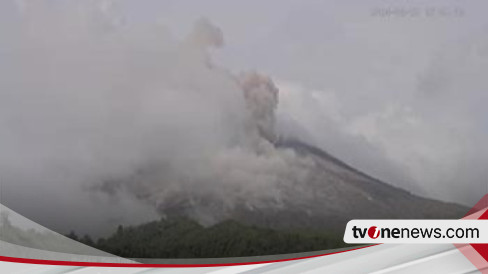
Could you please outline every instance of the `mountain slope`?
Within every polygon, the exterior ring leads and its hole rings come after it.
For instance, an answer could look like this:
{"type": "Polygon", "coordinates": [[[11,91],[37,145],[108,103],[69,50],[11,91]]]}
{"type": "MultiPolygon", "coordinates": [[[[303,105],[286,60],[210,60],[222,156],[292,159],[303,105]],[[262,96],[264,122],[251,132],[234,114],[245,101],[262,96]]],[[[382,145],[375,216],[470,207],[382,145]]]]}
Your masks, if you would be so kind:
{"type": "Polygon", "coordinates": [[[323,231],[287,230],[276,230],[245,225],[235,221],[225,221],[208,227],[204,227],[194,221],[183,218],[155,221],[137,226],[125,227],[119,226],[118,230],[109,237],[98,239],[95,243],[87,237],[80,239],[72,233],[69,237],[101,250],[126,258],[208,258],[231,257],[254,256],[284,254],[314,251],[343,247],[342,234],[333,234],[323,231]]]}
{"type": "MultiPolygon", "coordinates": [[[[347,222],[352,219],[438,219],[461,218],[467,211],[467,207],[420,197],[371,177],[357,170],[322,150],[298,141],[281,141],[274,144],[276,150],[302,160],[301,164],[294,164],[293,170],[284,175],[275,175],[269,179],[277,182],[271,187],[262,189],[261,193],[248,193],[235,186],[222,185],[215,189],[194,188],[181,188],[165,194],[164,198],[158,198],[154,203],[163,217],[189,217],[207,226],[227,220],[235,220],[244,224],[276,229],[291,228],[324,229],[342,232],[347,222]]],[[[151,177],[146,171],[131,179],[132,189],[137,189],[137,196],[144,200],[155,195],[141,187],[146,180],[151,177]]]]}

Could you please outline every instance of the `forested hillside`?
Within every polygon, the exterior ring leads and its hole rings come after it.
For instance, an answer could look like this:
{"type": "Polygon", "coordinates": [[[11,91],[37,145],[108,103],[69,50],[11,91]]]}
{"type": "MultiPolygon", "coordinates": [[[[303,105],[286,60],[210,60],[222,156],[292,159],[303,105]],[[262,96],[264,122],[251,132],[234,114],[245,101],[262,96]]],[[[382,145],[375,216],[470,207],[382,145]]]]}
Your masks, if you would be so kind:
{"type": "Polygon", "coordinates": [[[120,226],[114,234],[106,238],[102,238],[94,241],[87,236],[80,238],[72,232],[69,237],[104,251],[120,256],[130,258],[211,258],[268,255],[323,250],[341,247],[345,246],[341,235],[332,234],[324,232],[308,230],[276,230],[244,225],[235,221],[227,221],[208,227],[204,227],[194,221],[183,218],[156,221],[133,227],[124,227],[120,226]]]}

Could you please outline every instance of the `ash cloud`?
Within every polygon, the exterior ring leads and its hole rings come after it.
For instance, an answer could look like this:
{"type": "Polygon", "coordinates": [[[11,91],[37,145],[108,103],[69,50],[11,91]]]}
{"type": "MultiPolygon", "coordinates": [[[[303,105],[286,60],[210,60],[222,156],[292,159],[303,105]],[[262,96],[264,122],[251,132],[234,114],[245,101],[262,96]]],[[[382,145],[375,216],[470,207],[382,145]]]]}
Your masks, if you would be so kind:
{"type": "Polygon", "coordinates": [[[176,39],[164,25],[126,25],[106,2],[38,1],[18,3],[9,7],[16,15],[2,23],[3,27],[14,20],[17,24],[5,28],[6,34],[1,46],[3,61],[0,66],[0,136],[0,172],[2,176],[2,202],[30,218],[59,230],[79,229],[91,233],[103,233],[111,225],[142,222],[167,214],[161,209],[174,202],[170,199],[176,193],[196,191],[217,194],[227,207],[232,207],[238,195],[252,199],[273,194],[273,185],[290,175],[290,165],[297,161],[293,152],[277,151],[272,144],[277,138],[274,128],[274,112],[278,102],[278,90],[271,79],[256,72],[233,73],[212,63],[209,52],[225,44],[221,30],[205,19],[197,20],[188,35],[182,39],[176,39]]]}
{"type": "MultiPolygon", "coordinates": [[[[174,195],[194,192],[219,198],[223,211],[230,210],[238,202],[254,208],[271,199],[279,207],[283,195],[276,186],[296,183],[307,177],[313,162],[285,149],[276,149],[273,144],[284,132],[312,143],[365,172],[402,188],[426,196],[473,205],[486,190],[486,109],[484,105],[486,78],[486,30],[482,4],[472,6],[470,14],[477,10],[477,15],[462,20],[387,21],[369,17],[370,3],[335,3],[283,1],[276,2],[224,1],[185,3],[160,1],[145,5],[135,1],[80,1],[43,0],[39,1],[0,1],[0,146],[1,202],[32,219],[67,232],[74,227],[89,233],[112,232],[111,225],[145,222],[169,213],[165,209],[189,201],[195,203],[196,195],[174,195]],[[240,72],[242,67],[261,68],[273,75],[274,81],[260,72],[240,72]],[[208,14],[224,31],[205,19],[197,19],[208,14]],[[123,5],[132,11],[132,19],[124,16],[123,5]],[[211,60],[219,57],[232,71],[211,60]]],[[[212,223],[211,209],[193,213],[204,223],[212,223]]]]}

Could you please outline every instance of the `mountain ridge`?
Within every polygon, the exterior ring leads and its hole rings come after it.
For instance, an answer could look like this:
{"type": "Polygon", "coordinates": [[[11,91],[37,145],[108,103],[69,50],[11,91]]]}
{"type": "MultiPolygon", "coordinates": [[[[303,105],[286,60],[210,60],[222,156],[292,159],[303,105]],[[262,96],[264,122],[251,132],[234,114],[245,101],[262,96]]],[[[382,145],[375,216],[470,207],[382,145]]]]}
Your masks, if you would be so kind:
{"type": "Polygon", "coordinates": [[[228,207],[219,196],[208,193],[202,195],[186,191],[172,197],[173,202],[160,204],[158,210],[168,217],[174,217],[183,216],[192,218],[207,226],[226,220],[235,220],[244,224],[275,229],[294,228],[326,229],[336,231],[343,231],[348,221],[352,219],[442,219],[461,218],[467,212],[468,208],[457,204],[444,202],[418,196],[400,188],[393,186],[362,172],[347,164],[323,150],[296,140],[281,140],[273,144],[277,150],[288,150],[302,157],[306,157],[314,163],[308,168],[305,180],[288,184],[277,185],[276,190],[279,194],[279,198],[269,197],[258,199],[252,204],[243,197],[233,201],[234,206],[228,207]]]}

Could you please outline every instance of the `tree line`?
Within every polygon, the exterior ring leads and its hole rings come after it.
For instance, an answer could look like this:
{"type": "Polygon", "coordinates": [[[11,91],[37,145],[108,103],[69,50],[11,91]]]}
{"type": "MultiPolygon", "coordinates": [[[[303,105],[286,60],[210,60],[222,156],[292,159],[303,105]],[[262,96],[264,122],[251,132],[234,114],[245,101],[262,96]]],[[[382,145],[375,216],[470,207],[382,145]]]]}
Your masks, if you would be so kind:
{"type": "Polygon", "coordinates": [[[100,238],[95,241],[87,235],[79,238],[73,231],[67,236],[82,243],[118,256],[129,258],[208,258],[254,256],[282,254],[332,249],[345,246],[341,235],[315,230],[278,230],[247,225],[231,220],[222,222],[209,227],[205,227],[194,221],[186,218],[178,218],[170,220],[163,219],[136,226],[120,227],[113,234],[105,238],[100,238]]]}

